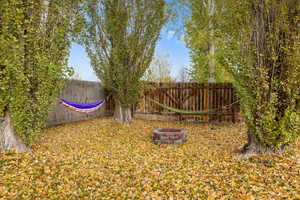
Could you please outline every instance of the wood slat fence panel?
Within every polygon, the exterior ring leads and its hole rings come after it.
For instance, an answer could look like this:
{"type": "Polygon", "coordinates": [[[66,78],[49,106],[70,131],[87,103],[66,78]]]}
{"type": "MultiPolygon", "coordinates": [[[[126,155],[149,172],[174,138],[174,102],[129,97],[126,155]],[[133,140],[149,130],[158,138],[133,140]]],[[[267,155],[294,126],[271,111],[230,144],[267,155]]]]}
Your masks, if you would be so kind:
{"type": "MultiPolygon", "coordinates": [[[[145,119],[149,115],[171,116],[173,119],[203,122],[235,122],[239,121],[239,104],[237,103],[237,99],[232,83],[196,83],[192,82],[186,83],[154,83],[147,83],[147,87],[142,93],[138,104],[133,106],[132,110],[134,114],[139,116],[143,115],[145,119]],[[179,109],[195,111],[211,109],[217,109],[217,112],[199,115],[188,115],[171,112],[152,102],[151,99],[171,107],[179,109]],[[226,109],[224,109],[224,106],[234,104],[226,109]]],[[[114,106],[113,98],[110,98],[106,107],[108,112],[113,112],[114,106]]]]}
{"type": "MultiPolygon", "coordinates": [[[[71,101],[83,103],[88,103],[98,101],[106,97],[106,92],[101,86],[99,82],[95,82],[76,80],[68,80],[64,88],[60,93],[60,97],[71,101]]],[[[69,109],[57,102],[49,114],[46,124],[48,126],[63,124],[76,121],[84,120],[100,116],[106,116],[106,103],[101,108],[94,112],[86,114],[87,113],[79,113],[69,109]]]]}

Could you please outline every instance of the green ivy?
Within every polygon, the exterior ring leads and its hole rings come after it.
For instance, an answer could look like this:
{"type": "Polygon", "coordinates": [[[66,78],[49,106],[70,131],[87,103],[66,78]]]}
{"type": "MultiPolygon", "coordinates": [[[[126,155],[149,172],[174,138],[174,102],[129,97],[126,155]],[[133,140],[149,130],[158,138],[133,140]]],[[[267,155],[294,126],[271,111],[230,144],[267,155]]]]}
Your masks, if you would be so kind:
{"type": "Polygon", "coordinates": [[[242,2],[230,0],[226,0],[224,3],[226,10],[223,16],[226,23],[220,24],[220,31],[226,38],[226,50],[223,55],[222,62],[227,69],[233,76],[235,81],[234,83],[238,92],[242,113],[250,134],[254,135],[263,143],[273,148],[278,148],[293,143],[300,134],[300,112],[299,108],[300,90],[300,55],[300,36],[298,28],[300,19],[299,10],[299,6],[300,2],[295,0],[281,1],[269,1],[247,0],[242,2]]]}
{"type": "Polygon", "coordinates": [[[17,134],[29,145],[34,138],[38,135],[43,127],[49,112],[70,71],[67,60],[72,37],[78,30],[80,18],[77,14],[78,9],[78,5],[77,1],[71,0],[48,0],[43,1],[29,0],[25,1],[15,0],[0,0],[0,95],[0,115],[7,111],[11,114],[13,126],[17,134]]]}

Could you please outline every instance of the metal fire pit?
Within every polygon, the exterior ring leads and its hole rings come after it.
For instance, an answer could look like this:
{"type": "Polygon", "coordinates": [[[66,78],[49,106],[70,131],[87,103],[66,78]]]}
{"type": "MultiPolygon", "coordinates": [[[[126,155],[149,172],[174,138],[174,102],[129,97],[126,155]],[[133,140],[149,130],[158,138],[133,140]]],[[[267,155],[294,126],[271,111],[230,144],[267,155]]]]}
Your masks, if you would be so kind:
{"type": "Polygon", "coordinates": [[[152,133],[152,141],[156,144],[180,144],[184,143],[187,139],[187,132],[186,130],[170,128],[162,128],[160,129],[155,129],[152,133]]]}

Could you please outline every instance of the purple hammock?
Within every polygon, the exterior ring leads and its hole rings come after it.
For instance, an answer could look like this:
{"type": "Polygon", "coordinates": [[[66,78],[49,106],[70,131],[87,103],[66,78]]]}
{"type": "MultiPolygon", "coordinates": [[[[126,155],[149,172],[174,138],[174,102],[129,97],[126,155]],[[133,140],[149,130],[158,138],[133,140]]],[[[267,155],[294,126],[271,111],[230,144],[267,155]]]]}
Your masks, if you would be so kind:
{"type": "Polygon", "coordinates": [[[77,112],[88,113],[95,111],[99,108],[105,103],[105,99],[96,102],[90,103],[78,103],[70,101],[65,100],[61,98],[59,100],[60,103],[69,108],[77,112]]]}

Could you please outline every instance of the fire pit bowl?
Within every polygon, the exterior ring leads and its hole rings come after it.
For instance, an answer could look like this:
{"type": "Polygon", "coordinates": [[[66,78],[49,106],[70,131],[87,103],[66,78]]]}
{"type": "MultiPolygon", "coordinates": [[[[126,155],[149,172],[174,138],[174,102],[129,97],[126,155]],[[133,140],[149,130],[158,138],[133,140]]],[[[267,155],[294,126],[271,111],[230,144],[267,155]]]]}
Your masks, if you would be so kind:
{"type": "Polygon", "coordinates": [[[186,130],[170,128],[160,128],[162,129],[157,129],[153,130],[152,135],[152,141],[156,144],[180,144],[184,143],[187,139],[187,132],[186,130]]]}

